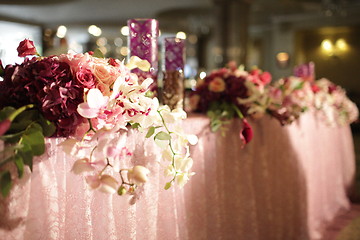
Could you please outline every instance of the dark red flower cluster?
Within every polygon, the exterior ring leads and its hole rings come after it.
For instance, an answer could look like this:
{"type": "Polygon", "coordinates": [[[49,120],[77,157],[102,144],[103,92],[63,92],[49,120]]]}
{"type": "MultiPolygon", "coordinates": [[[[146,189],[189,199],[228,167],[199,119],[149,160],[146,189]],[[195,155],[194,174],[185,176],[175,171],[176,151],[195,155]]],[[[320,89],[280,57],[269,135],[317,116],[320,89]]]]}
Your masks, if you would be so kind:
{"type": "Polygon", "coordinates": [[[246,113],[246,107],[238,103],[237,98],[245,98],[249,97],[247,87],[245,86],[246,76],[238,76],[231,70],[227,68],[223,68],[212,72],[209,76],[207,76],[197,85],[196,89],[192,94],[192,96],[196,95],[200,96],[199,102],[196,105],[195,111],[205,113],[208,111],[209,107],[212,102],[223,102],[232,103],[240,109],[243,114],[246,113]]]}
{"type": "Polygon", "coordinates": [[[71,72],[70,67],[67,63],[61,62],[55,57],[44,58],[40,60],[34,57],[30,59],[25,58],[23,64],[7,65],[4,71],[4,79],[0,84],[0,89],[2,93],[0,97],[0,108],[7,106],[12,106],[17,108],[30,103],[36,104],[44,117],[55,124],[57,128],[56,136],[69,136],[74,132],[77,125],[85,120],[77,112],[77,105],[83,102],[83,86],[78,80],[74,78],[71,72]]]}

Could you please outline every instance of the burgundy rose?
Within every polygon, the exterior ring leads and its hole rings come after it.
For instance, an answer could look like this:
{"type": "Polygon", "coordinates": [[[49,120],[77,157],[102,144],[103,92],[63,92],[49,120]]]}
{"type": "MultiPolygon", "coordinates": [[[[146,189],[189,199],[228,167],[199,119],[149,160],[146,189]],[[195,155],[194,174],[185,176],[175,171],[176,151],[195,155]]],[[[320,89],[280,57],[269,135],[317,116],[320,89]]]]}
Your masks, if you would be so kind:
{"type": "Polygon", "coordinates": [[[240,139],[242,140],[243,144],[243,146],[250,142],[251,141],[253,137],[253,133],[251,125],[249,124],[245,118],[241,120],[243,121],[242,122],[243,126],[241,130],[240,131],[240,139]]]}
{"type": "Polygon", "coordinates": [[[26,39],[22,41],[21,41],[17,49],[19,58],[20,57],[25,57],[29,55],[36,55],[37,53],[37,51],[34,45],[33,41],[29,40],[30,39],[26,39]]]}
{"type": "Polygon", "coordinates": [[[77,81],[82,87],[92,89],[90,88],[94,88],[96,83],[96,78],[93,73],[92,73],[90,69],[85,68],[81,68],[76,72],[75,76],[77,81]]]}

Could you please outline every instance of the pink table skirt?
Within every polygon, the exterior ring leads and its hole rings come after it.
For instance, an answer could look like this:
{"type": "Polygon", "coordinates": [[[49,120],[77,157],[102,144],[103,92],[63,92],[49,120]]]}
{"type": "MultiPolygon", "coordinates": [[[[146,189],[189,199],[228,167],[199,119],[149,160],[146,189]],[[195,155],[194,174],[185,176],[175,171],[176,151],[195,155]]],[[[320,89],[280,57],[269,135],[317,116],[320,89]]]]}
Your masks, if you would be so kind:
{"type": "Polygon", "coordinates": [[[318,121],[314,113],[307,113],[291,126],[281,127],[277,121],[268,117],[251,122],[254,130],[254,139],[242,150],[238,134],[241,126],[239,121],[232,121],[226,136],[222,137],[220,133],[213,133],[208,129],[209,119],[200,115],[191,115],[184,124],[185,132],[197,134],[200,142],[191,149],[194,160],[193,169],[196,173],[183,189],[162,190],[165,181],[160,170],[160,153],[151,141],[145,139],[143,134],[130,132],[127,140],[130,148],[135,153],[130,163],[123,164],[143,164],[151,170],[150,181],[139,195],[135,204],[129,205],[129,196],[123,197],[96,192],[88,189],[83,179],[69,172],[74,160],[63,154],[57,146],[61,139],[49,139],[47,154],[37,159],[34,166],[34,171],[16,184],[9,198],[0,200],[0,239],[27,239],[87,239],[101,240],[118,239],[194,239],[283,240],[293,240],[320,239],[324,229],[333,218],[342,211],[346,211],[349,207],[348,193],[352,185],[355,172],[354,152],[351,132],[349,127],[330,128],[318,121]]]}

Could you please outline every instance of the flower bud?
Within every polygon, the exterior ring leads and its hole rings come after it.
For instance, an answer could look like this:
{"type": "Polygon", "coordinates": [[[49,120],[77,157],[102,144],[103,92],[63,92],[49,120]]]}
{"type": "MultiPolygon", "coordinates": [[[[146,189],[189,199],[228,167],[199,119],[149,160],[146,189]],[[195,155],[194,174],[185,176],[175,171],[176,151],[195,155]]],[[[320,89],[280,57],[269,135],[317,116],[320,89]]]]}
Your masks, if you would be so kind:
{"type": "Polygon", "coordinates": [[[20,57],[25,57],[29,55],[36,55],[37,53],[37,51],[34,45],[33,41],[29,40],[30,39],[26,39],[22,41],[21,41],[17,49],[19,58],[20,57]]]}
{"type": "Polygon", "coordinates": [[[146,175],[150,173],[150,172],[147,168],[137,165],[139,166],[134,166],[132,169],[128,170],[128,179],[137,184],[141,184],[147,182],[148,180],[148,176],[146,175]]]}
{"type": "Polygon", "coordinates": [[[119,196],[120,195],[121,196],[126,194],[127,192],[126,188],[122,185],[121,185],[118,190],[117,192],[119,196]]]}
{"type": "Polygon", "coordinates": [[[0,122],[0,136],[4,135],[9,129],[11,125],[11,121],[8,119],[6,119],[0,122]]]}

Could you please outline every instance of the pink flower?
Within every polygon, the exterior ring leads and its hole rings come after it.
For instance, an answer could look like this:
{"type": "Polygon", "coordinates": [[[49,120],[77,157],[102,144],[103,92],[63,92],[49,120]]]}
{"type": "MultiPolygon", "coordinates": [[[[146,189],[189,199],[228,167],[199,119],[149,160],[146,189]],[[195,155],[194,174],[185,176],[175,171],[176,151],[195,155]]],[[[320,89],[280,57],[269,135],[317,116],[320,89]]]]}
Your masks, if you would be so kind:
{"type": "Polygon", "coordinates": [[[0,122],[0,136],[4,135],[9,129],[11,125],[11,121],[8,119],[6,119],[0,122]]]}
{"type": "Polygon", "coordinates": [[[111,71],[110,67],[105,65],[102,63],[94,65],[93,70],[93,72],[97,79],[104,84],[105,84],[109,86],[115,81],[115,77],[114,74],[111,73],[111,71]]]}
{"type": "Polygon", "coordinates": [[[224,91],[226,86],[225,82],[222,78],[218,77],[215,77],[209,84],[209,90],[213,92],[222,92],[224,91]]]}
{"type": "Polygon", "coordinates": [[[259,77],[260,79],[265,85],[270,83],[272,78],[271,74],[268,72],[263,72],[259,77]]]}
{"type": "Polygon", "coordinates": [[[30,39],[26,39],[22,41],[21,41],[17,49],[19,58],[20,57],[25,57],[29,55],[36,55],[37,53],[37,51],[34,45],[33,41],[29,40],[30,39]]]}
{"type": "Polygon", "coordinates": [[[92,73],[90,69],[84,68],[79,68],[77,72],[75,74],[77,82],[83,87],[85,88],[89,88],[90,89],[95,87],[96,82],[96,78],[93,73],[92,73]]]}
{"type": "Polygon", "coordinates": [[[99,89],[93,88],[95,89],[90,89],[87,95],[87,102],[82,103],[78,105],[77,110],[79,114],[83,117],[88,118],[94,118],[98,116],[99,115],[102,108],[105,108],[108,102],[108,97],[104,97],[102,94],[99,89]]]}
{"type": "Polygon", "coordinates": [[[253,136],[253,133],[251,125],[248,123],[246,119],[242,119],[242,122],[243,126],[240,132],[240,139],[242,140],[243,144],[243,146],[242,147],[251,141],[253,136]]]}

